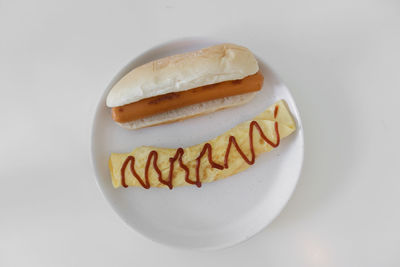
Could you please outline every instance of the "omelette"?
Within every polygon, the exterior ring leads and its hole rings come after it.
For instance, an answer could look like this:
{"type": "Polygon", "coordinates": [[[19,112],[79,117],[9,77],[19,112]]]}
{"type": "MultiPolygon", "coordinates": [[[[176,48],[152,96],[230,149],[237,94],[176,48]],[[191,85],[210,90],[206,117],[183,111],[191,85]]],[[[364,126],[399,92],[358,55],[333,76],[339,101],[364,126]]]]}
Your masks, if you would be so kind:
{"type": "Polygon", "coordinates": [[[270,151],[279,146],[281,140],[296,131],[296,124],[285,102],[281,99],[252,120],[241,123],[217,137],[207,142],[184,148],[161,148],[149,146],[141,146],[128,153],[111,153],[109,160],[109,167],[113,186],[116,188],[120,187],[137,186],[146,188],[155,187],[165,187],[171,189],[178,186],[193,185],[201,187],[202,183],[211,182],[231,176],[248,168],[255,163],[256,157],[262,153],[270,151]]]}

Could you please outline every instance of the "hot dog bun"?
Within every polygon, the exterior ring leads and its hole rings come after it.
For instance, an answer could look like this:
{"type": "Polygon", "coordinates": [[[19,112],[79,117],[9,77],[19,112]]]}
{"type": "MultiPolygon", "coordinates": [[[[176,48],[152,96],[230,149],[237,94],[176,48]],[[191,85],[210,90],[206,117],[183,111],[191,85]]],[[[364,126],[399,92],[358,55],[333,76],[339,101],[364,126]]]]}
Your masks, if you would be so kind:
{"type": "MultiPolygon", "coordinates": [[[[137,129],[176,121],[247,103],[254,97],[254,91],[260,90],[262,86],[263,76],[258,74],[259,66],[254,56],[247,48],[232,44],[220,44],[192,52],[167,57],[147,63],[132,70],[114,85],[107,96],[106,102],[107,106],[113,109],[113,119],[121,126],[128,129],[137,129]],[[185,102],[182,97],[179,101],[175,101],[175,107],[169,107],[164,101],[165,109],[159,113],[149,99],[160,97],[162,98],[177,97],[184,91],[194,90],[196,95],[213,87],[221,95],[217,98],[210,98],[201,103],[200,96],[191,103],[185,102]],[[150,114],[142,117],[136,117],[128,114],[140,113],[143,108],[150,114]],[[138,109],[138,104],[141,100],[150,102],[138,109]],[[126,120],[122,118],[117,116],[125,116],[126,120]],[[253,83],[249,85],[244,81],[253,83]],[[240,87],[242,92],[237,91],[240,87]],[[247,77],[258,77],[251,79],[247,77]],[[228,85],[223,85],[226,81],[228,85]]],[[[188,92],[186,96],[195,96],[188,92]]]]}
{"type": "Polygon", "coordinates": [[[144,118],[124,123],[117,123],[122,127],[130,130],[143,128],[168,123],[174,122],[202,115],[216,111],[244,104],[252,100],[256,94],[255,92],[245,94],[232,96],[213,100],[180,108],[171,110],[170,111],[144,118]]]}
{"type": "Polygon", "coordinates": [[[205,48],[197,51],[170,56],[147,63],[134,69],[127,74],[113,86],[107,97],[106,103],[108,107],[114,107],[121,106],[147,98],[158,95],[183,91],[206,85],[217,83],[230,80],[238,80],[250,75],[255,74],[259,69],[258,64],[254,56],[247,48],[232,44],[223,44],[205,48]]]}

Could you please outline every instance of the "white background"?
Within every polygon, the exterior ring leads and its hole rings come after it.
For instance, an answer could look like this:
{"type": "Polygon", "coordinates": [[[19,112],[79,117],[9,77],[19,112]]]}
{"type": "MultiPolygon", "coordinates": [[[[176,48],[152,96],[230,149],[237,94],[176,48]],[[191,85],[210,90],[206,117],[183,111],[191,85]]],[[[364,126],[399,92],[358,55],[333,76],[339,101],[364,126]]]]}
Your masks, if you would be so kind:
{"type": "Polygon", "coordinates": [[[0,266],[136,266],[310,266],[400,266],[400,111],[399,107],[400,89],[400,1],[214,1],[47,1],[22,1],[0,0],[0,241],[0,266]],[[95,182],[90,160],[90,130],[96,104],[106,86],[117,72],[138,54],[161,42],[188,36],[204,36],[245,45],[266,60],[292,91],[300,110],[305,131],[306,147],[304,170],[294,194],[285,209],[269,227],[247,242],[221,251],[203,252],[175,250],[149,241],[125,226],[104,200],[95,182]]]}

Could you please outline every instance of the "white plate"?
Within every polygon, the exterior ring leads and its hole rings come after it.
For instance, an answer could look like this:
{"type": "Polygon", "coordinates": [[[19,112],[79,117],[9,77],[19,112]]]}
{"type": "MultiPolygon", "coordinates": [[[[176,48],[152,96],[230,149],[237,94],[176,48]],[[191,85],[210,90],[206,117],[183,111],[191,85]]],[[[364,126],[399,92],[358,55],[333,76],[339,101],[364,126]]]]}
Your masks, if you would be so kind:
{"type": "Polygon", "coordinates": [[[105,105],[105,98],[112,85],[131,69],[147,62],[166,56],[198,49],[218,43],[217,41],[202,39],[185,39],[162,44],[149,50],[136,58],[115,77],[105,91],[98,105],[94,119],[92,134],[92,158],[98,184],[105,197],[115,211],[127,224],[138,232],[155,241],[172,246],[195,249],[215,249],[234,245],[251,237],[268,225],[281,211],[290,197],[295,187],[301,171],[304,145],[303,131],[299,114],[292,96],[287,88],[272,72],[262,60],[262,55],[258,55],[260,68],[265,77],[264,86],[256,98],[244,106],[233,108],[181,122],[133,131],[126,130],[113,123],[109,110],[105,105]],[[224,180],[211,183],[204,183],[202,187],[188,186],[174,189],[154,188],[147,190],[140,188],[126,188],[113,189],[108,167],[108,158],[111,152],[128,152],[141,145],[148,145],[174,148],[194,145],[217,136],[241,122],[251,119],[279,99],[285,99],[299,127],[296,132],[283,140],[278,148],[257,158],[256,163],[247,170],[224,180]]]}

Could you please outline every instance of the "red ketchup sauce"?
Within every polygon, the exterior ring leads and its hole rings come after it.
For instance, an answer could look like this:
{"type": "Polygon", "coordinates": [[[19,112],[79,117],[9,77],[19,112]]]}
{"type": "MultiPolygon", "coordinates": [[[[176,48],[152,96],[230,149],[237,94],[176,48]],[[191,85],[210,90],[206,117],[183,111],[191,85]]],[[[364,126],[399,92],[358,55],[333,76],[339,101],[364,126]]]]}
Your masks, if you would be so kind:
{"type": "MultiPolygon", "coordinates": [[[[275,121],[274,127],[277,138],[276,143],[274,143],[266,137],[257,121],[251,121],[249,128],[249,139],[251,158],[247,158],[246,156],[237,143],[235,136],[230,136],[224,158],[224,165],[217,164],[212,159],[212,146],[208,143],[204,144],[203,148],[196,160],[196,180],[194,181],[189,179],[189,168],[183,163],[182,159],[184,152],[183,148],[178,148],[173,158],[169,158],[170,163],[169,174],[167,180],[163,180],[161,172],[157,165],[158,155],[157,151],[153,150],[149,154],[146,162],[144,179],[138,175],[134,168],[135,161],[135,157],[131,156],[128,156],[122,165],[121,170],[121,183],[123,187],[127,187],[125,176],[126,169],[130,162],[130,170],[134,177],[136,178],[143,188],[148,189],[150,188],[149,175],[149,168],[153,159],[153,167],[157,174],[159,182],[167,186],[171,189],[173,188],[173,183],[172,179],[173,177],[174,163],[178,160],[179,165],[185,172],[185,180],[187,183],[196,185],[197,187],[201,187],[201,184],[199,171],[202,157],[207,153],[208,161],[212,168],[216,168],[221,170],[229,168],[228,164],[230,151],[233,144],[240,155],[247,164],[252,165],[255,163],[255,154],[253,142],[253,132],[255,127],[257,129],[262,139],[275,149],[280,143],[280,137],[278,127],[278,122],[275,121]]],[[[278,114],[279,106],[275,106],[274,113],[274,118],[276,118],[278,114]]]]}

